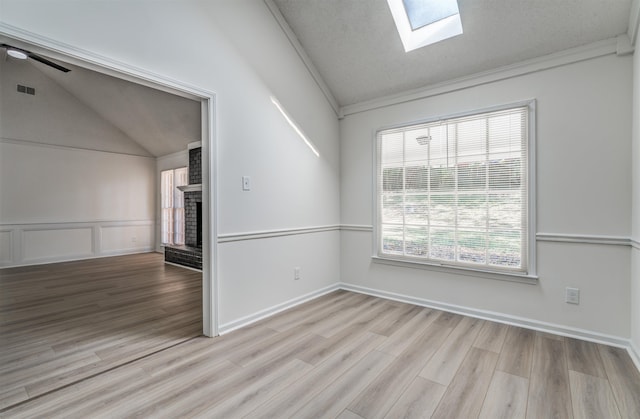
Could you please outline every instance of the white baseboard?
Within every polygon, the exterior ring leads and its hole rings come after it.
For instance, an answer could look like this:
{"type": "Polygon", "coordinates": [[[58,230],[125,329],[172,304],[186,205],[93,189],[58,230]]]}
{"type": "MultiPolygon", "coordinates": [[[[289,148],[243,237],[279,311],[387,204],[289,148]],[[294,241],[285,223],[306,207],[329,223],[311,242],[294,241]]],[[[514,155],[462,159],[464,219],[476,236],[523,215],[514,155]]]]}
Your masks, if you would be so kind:
{"type": "Polygon", "coordinates": [[[346,290],[402,302],[436,309],[472,317],[516,326],[557,335],[575,338],[588,341],[624,348],[630,351],[630,340],[615,336],[603,334],[582,329],[569,327],[506,314],[482,310],[424,299],[350,284],[341,283],[339,288],[346,290]]]}
{"type": "Polygon", "coordinates": [[[141,248],[130,249],[119,251],[113,251],[101,254],[94,254],[82,256],[73,256],[65,258],[46,258],[34,260],[30,260],[27,262],[17,264],[13,264],[5,266],[0,265],[0,270],[21,267],[33,266],[60,263],[79,261],[83,260],[96,259],[119,256],[131,255],[145,253],[156,253],[152,247],[139,247],[141,248]]]}
{"type": "Polygon", "coordinates": [[[340,289],[340,283],[336,283],[331,285],[310,293],[309,293],[255,313],[227,323],[218,326],[218,331],[220,335],[222,335],[230,332],[276,314],[282,311],[289,309],[298,305],[317,298],[321,296],[340,289]]]}
{"type": "Polygon", "coordinates": [[[637,369],[640,371],[640,351],[638,347],[634,344],[633,340],[630,340],[627,348],[627,352],[628,352],[630,357],[634,363],[637,369]]]}

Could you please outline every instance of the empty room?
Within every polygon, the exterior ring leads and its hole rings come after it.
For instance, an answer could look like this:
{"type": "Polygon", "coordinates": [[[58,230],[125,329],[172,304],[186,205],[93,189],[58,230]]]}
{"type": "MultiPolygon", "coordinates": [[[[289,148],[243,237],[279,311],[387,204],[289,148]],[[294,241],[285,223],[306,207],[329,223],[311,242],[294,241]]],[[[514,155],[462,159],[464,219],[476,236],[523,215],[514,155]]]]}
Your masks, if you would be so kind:
{"type": "Polygon", "coordinates": [[[416,418],[640,418],[640,55],[635,53],[640,17],[640,0],[525,1],[453,0],[106,0],[0,0],[0,417],[416,418]]]}

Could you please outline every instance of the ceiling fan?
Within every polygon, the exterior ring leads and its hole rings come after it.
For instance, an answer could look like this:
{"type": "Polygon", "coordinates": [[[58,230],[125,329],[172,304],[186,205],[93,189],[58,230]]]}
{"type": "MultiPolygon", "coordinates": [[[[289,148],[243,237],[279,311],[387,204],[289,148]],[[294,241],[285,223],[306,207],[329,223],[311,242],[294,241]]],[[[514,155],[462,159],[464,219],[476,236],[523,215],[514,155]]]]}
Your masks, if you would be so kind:
{"type": "Polygon", "coordinates": [[[41,56],[26,50],[3,43],[0,44],[0,48],[5,48],[8,55],[18,59],[25,59],[29,58],[54,68],[65,73],[70,71],[70,70],[45,58],[41,56]]]}

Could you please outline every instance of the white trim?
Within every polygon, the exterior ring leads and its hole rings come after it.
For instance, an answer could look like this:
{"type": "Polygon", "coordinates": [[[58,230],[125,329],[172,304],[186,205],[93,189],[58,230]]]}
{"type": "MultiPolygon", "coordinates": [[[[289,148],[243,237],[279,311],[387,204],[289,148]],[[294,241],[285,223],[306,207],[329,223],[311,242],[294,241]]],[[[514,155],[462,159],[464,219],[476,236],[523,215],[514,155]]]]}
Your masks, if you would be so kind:
{"type": "Polygon", "coordinates": [[[626,237],[614,236],[585,235],[565,234],[541,233],[537,233],[536,236],[537,241],[544,242],[554,242],[571,243],[590,244],[609,245],[624,246],[631,246],[632,244],[631,239],[626,237]]]}
{"type": "Polygon", "coordinates": [[[627,348],[627,351],[630,357],[638,370],[639,372],[640,370],[640,351],[636,345],[635,344],[633,340],[629,340],[629,344],[627,348]]]}
{"type": "MultiPolygon", "coordinates": [[[[609,245],[622,246],[630,246],[636,249],[640,250],[640,241],[631,238],[620,236],[585,235],[554,233],[536,233],[535,238],[537,242],[553,242],[566,243],[589,244],[609,245]]],[[[365,225],[345,225],[340,226],[341,231],[350,231],[373,232],[373,226],[365,225]]]]}
{"type": "Polygon", "coordinates": [[[217,336],[217,291],[217,235],[218,191],[216,125],[216,114],[217,108],[216,93],[172,78],[76,47],[5,23],[0,21],[0,34],[8,37],[20,44],[27,43],[25,47],[36,53],[43,53],[55,59],[59,59],[85,68],[89,68],[99,72],[188,98],[200,100],[202,113],[201,122],[202,129],[203,167],[203,203],[203,292],[202,298],[203,316],[203,333],[207,336],[217,336]]]}
{"type": "Polygon", "coordinates": [[[637,36],[640,25],[640,0],[633,0],[631,5],[630,12],[627,35],[630,40],[631,45],[635,46],[637,40],[637,36]]]}
{"type": "Polygon", "coordinates": [[[629,36],[625,33],[617,36],[617,40],[616,53],[619,56],[624,56],[633,54],[634,50],[634,46],[631,43],[629,36]]]}
{"type": "Polygon", "coordinates": [[[218,243],[225,243],[238,241],[262,239],[295,235],[308,234],[331,231],[340,231],[340,225],[328,225],[326,226],[309,227],[301,228],[297,228],[274,230],[270,230],[251,232],[222,234],[218,236],[218,243]]]}
{"type": "Polygon", "coordinates": [[[277,6],[272,0],[264,0],[265,4],[295,51],[313,79],[322,92],[330,106],[338,117],[341,117],[340,112],[340,107],[330,89],[326,84],[320,74],[315,67],[313,63],[300,43],[277,6]]]}
{"type": "Polygon", "coordinates": [[[624,348],[629,348],[630,344],[629,340],[624,338],[556,324],[515,316],[484,310],[450,304],[389,292],[345,283],[341,283],[340,288],[347,291],[351,291],[410,304],[422,306],[467,316],[515,326],[548,333],[624,348]]]}
{"type": "Polygon", "coordinates": [[[341,115],[346,116],[377,109],[436,96],[461,90],[542,71],[608,55],[616,54],[617,38],[611,38],[602,41],[521,62],[516,64],[502,67],[492,70],[424,87],[345,106],[340,109],[341,115]]]}
{"type": "Polygon", "coordinates": [[[444,264],[396,259],[389,257],[384,257],[372,256],[372,261],[376,263],[415,269],[424,269],[453,274],[467,276],[477,277],[529,284],[534,286],[538,281],[538,277],[534,275],[526,275],[515,273],[492,271],[469,268],[461,266],[448,266],[444,264]]]}
{"type": "Polygon", "coordinates": [[[341,225],[340,226],[340,230],[343,231],[354,231],[369,232],[373,232],[373,226],[369,225],[357,225],[347,224],[343,224],[341,225]]]}
{"type": "Polygon", "coordinates": [[[82,49],[0,21],[0,34],[8,37],[16,41],[27,43],[24,47],[35,53],[41,53],[53,58],[119,78],[191,99],[209,99],[215,97],[215,92],[206,90],[196,86],[126,63],[82,49]]]}
{"type": "Polygon", "coordinates": [[[149,241],[153,242],[155,221],[151,220],[98,220],[82,222],[63,222],[9,223],[0,225],[0,232],[10,232],[10,259],[4,259],[0,261],[0,269],[16,267],[55,263],[95,258],[148,252],[153,251],[153,244],[141,246],[120,247],[109,250],[103,250],[102,233],[104,229],[123,227],[134,227],[141,226],[149,228],[149,241]],[[91,248],[85,251],[61,256],[47,256],[27,258],[24,256],[28,254],[27,242],[24,238],[24,232],[31,232],[60,231],[61,230],[86,230],[91,232],[91,248]]]}
{"type": "Polygon", "coordinates": [[[230,322],[223,324],[219,326],[219,333],[222,335],[233,331],[274,315],[280,312],[317,298],[328,293],[341,289],[340,283],[336,283],[318,290],[292,299],[252,314],[230,322]]]}
{"type": "Polygon", "coordinates": [[[165,260],[164,263],[165,264],[174,266],[189,270],[202,273],[202,270],[200,269],[193,268],[188,266],[175,263],[171,262],[165,260]]]}

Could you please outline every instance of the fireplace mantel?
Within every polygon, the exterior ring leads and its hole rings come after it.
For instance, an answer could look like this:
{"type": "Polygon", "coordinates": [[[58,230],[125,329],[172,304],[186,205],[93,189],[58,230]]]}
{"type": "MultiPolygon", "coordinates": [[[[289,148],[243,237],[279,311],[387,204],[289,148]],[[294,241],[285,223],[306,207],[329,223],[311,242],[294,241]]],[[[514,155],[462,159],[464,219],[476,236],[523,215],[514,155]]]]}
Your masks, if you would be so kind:
{"type": "Polygon", "coordinates": [[[177,186],[177,188],[183,192],[195,192],[202,191],[202,185],[200,184],[187,184],[189,185],[177,186]]]}

